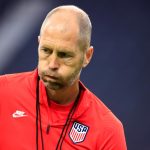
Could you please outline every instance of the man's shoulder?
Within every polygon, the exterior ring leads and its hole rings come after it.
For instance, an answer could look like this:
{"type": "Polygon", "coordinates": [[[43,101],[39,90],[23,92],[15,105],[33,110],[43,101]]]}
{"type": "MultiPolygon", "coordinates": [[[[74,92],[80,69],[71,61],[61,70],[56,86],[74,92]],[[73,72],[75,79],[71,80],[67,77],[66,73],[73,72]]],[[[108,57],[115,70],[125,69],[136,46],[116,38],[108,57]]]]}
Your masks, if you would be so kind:
{"type": "Polygon", "coordinates": [[[5,80],[9,81],[16,80],[21,78],[22,79],[28,77],[29,77],[35,74],[35,70],[31,71],[23,72],[21,72],[9,74],[0,75],[0,80],[5,80]]]}
{"type": "Polygon", "coordinates": [[[120,126],[122,124],[121,122],[112,111],[107,105],[106,107],[106,104],[92,92],[91,91],[87,89],[86,93],[88,100],[89,98],[90,104],[90,108],[91,114],[93,117],[94,115],[96,120],[98,123],[98,119],[102,124],[102,121],[105,125],[105,123],[108,124],[106,123],[110,124],[109,123],[111,124],[112,123],[120,126]]]}
{"type": "Polygon", "coordinates": [[[15,86],[16,83],[21,83],[25,81],[27,79],[31,78],[35,76],[35,70],[33,71],[23,72],[10,74],[0,75],[0,85],[4,85],[13,84],[15,86]]]}
{"type": "Polygon", "coordinates": [[[97,144],[97,148],[95,149],[109,149],[111,146],[113,150],[114,149],[125,150],[127,149],[126,146],[125,138],[123,125],[121,121],[114,114],[97,96],[90,91],[88,90],[86,90],[87,99],[86,100],[90,101],[90,105],[88,111],[86,111],[87,113],[87,118],[86,122],[89,127],[92,131],[92,136],[94,133],[95,137],[94,140],[95,140],[97,144]]]}
{"type": "Polygon", "coordinates": [[[90,106],[94,107],[93,108],[93,109],[97,109],[98,113],[101,113],[99,114],[103,115],[108,112],[110,111],[110,110],[99,97],[94,94],[93,92],[88,89],[86,89],[86,97],[90,102],[90,106]]]}

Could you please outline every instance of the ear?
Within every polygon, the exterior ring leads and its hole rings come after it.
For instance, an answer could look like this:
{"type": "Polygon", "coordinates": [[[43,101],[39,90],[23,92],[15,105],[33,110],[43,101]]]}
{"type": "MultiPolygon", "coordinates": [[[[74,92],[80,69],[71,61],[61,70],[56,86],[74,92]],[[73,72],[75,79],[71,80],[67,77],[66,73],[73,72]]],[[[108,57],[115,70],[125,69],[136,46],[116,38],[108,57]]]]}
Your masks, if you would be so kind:
{"type": "Polygon", "coordinates": [[[86,67],[89,63],[90,62],[93,55],[94,50],[93,46],[90,46],[86,52],[85,53],[84,60],[83,67],[86,67]]]}

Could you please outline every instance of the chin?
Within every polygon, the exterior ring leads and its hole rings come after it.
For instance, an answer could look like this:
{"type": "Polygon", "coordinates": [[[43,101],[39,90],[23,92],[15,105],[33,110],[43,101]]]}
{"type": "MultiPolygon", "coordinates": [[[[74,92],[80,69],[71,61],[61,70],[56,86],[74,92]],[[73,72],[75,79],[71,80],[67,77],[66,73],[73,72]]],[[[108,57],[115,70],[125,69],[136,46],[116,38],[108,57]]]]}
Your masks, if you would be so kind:
{"type": "Polygon", "coordinates": [[[63,89],[63,85],[60,84],[55,82],[51,83],[53,82],[49,83],[51,82],[44,82],[45,87],[52,90],[58,90],[63,89]]]}

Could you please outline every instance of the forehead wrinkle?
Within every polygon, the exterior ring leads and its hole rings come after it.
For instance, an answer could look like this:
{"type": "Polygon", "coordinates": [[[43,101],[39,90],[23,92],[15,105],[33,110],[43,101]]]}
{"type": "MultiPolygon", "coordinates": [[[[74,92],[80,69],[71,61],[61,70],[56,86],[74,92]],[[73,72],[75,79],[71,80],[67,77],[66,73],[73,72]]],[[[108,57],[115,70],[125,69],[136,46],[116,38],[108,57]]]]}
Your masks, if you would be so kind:
{"type": "Polygon", "coordinates": [[[62,44],[63,43],[58,41],[56,45],[56,41],[53,42],[53,41],[48,40],[44,38],[42,38],[40,44],[40,49],[41,47],[45,48],[43,47],[55,50],[61,50],[72,51],[76,51],[77,49],[77,47],[73,48],[68,47],[67,44],[62,45],[62,44]]]}
{"type": "Polygon", "coordinates": [[[41,35],[41,39],[45,39],[44,40],[54,43],[52,42],[57,42],[57,44],[62,43],[62,42],[67,44],[68,43],[71,41],[74,41],[76,44],[78,41],[78,30],[77,30],[73,28],[72,29],[68,27],[65,26],[67,25],[57,24],[56,26],[54,25],[47,25],[43,31],[43,33],[41,35]]]}

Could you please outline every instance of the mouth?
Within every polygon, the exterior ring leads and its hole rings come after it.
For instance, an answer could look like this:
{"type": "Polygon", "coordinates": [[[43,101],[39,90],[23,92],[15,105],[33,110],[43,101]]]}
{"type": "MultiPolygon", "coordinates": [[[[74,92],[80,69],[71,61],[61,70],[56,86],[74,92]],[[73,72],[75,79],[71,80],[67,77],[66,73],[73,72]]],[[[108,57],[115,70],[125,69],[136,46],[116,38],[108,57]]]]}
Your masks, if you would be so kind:
{"type": "Polygon", "coordinates": [[[58,77],[49,75],[45,75],[45,78],[49,80],[56,81],[58,80],[58,77]]]}

